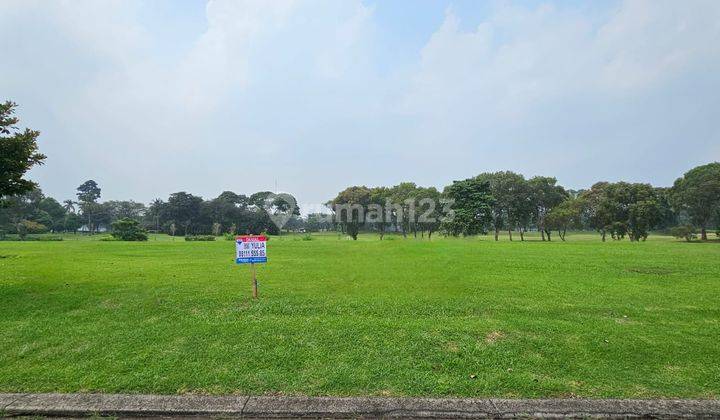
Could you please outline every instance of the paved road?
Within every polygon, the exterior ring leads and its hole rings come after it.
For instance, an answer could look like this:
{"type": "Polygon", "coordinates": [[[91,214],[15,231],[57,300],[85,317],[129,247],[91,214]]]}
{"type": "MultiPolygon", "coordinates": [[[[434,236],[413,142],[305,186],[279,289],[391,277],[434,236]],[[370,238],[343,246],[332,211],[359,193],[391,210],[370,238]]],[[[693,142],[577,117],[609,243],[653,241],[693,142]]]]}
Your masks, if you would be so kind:
{"type": "Polygon", "coordinates": [[[96,415],[110,415],[120,417],[156,416],[161,417],[180,416],[233,417],[316,417],[332,418],[377,417],[476,418],[544,417],[577,417],[624,418],[642,417],[663,418],[720,418],[720,400],[621,400],[599,399],[465,399],[441,398],[323,397],[207,396],[190,395],[176,396],[97,394],[0,394],[0,416],[29,415],[74,417],[96,415]]]}

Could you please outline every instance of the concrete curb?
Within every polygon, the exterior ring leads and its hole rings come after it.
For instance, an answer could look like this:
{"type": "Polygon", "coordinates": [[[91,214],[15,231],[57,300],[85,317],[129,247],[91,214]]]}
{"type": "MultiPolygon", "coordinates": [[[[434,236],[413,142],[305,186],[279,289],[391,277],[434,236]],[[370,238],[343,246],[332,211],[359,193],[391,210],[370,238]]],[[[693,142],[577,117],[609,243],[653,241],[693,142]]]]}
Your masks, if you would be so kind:
{"type": "Polygon", "coordinates": [[[0,394],[0,416],[32,415],[76,417],[95,415],[109,415],[121,417],[155,416],[262,417],[314,417],[337,418],[372,417],[478,418],[545,417],[656,418],[720,418],[720,400],[641,400],[585,399],[497,399],[348,397],[281,397],[259,396],[210,396],[188,395],[178,396],[150,395],[90,394],[0,394]]]}

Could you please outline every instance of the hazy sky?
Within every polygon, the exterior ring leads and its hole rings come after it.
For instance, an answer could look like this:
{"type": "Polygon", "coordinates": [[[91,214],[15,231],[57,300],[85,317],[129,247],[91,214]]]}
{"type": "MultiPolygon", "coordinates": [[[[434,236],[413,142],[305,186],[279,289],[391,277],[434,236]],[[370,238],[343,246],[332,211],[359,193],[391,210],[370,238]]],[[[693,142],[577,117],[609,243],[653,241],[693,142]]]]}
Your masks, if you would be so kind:
{"type": "Polygon", "coordinates": [[[405,180],[438,187],[482,172],[509,169],[527,175],[555,175],[562,185],[579,189],[600,180],[624,180],[666,185],[694,165],[720,160],[720,1],[677,0],[496,2],[470,1],[366,1],[344,0],[310,1],[259,0],[255,1],[0,0],[0,99],[18,102],[22,125],[41,130],[40,148],[48,157],[46,164],[30,173],[46,193],[59,199],[72,198],[77,185],[94,178],[103,189],[103,199],[149,200],[183,190],[210,198],[227,189],[242,193],[277,189],[295,194],[301,203],[322,203],[348,185],[392,185],[405,180]]]}

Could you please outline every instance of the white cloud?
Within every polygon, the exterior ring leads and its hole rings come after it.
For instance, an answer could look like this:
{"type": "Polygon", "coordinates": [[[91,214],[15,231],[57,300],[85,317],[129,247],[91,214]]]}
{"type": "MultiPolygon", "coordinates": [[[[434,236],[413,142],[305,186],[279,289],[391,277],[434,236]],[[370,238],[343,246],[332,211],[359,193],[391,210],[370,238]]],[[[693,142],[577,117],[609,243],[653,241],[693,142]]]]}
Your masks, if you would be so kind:
{"type": "MultiPolygon", "coordinates": [[[[477,170],[508,168],[530,173],[557,174],[575,184],[591,182],[603,176],[624,176],[643,180],[665,182],[678,174],[677,169],[705,159],[712,159],[710,145],[719,138],[703,115],[687,112],[694,104],[681,104],[685,95],[697,94],[695,104],[706,106],[717,102],[717,93],[687,91],[686,83],[700,75],[709,86],[718,86],[719,48],[712,40],[720,39],[720,2],[627,1],[619,4],[607,20],[597,23],[590,17],[546,5],[531,9],[503,4],[473,30],[466,33],[460,29],[459,19],[451,10],[425,47],[412,86],[402,102],[404,112],[418,116],[424,121],[417,135],[429,139],[454,139],[455,149],[441,149],[443,159],[459,158],[462,169],[474,164],[477,170]],[[644,174],[632,168],[639,162],[652,162],[653,172],[644,174]],[[686,148],[688,136],[694,137],[694,150],[686,148]],[[664,147],[683,151],[679,154],[663,152],[664,147]],[[464,155],[458,154],[456,148],[466,151],[464,155]]],[[[427,153],[438,157],[438,149],[427,153]]]]}

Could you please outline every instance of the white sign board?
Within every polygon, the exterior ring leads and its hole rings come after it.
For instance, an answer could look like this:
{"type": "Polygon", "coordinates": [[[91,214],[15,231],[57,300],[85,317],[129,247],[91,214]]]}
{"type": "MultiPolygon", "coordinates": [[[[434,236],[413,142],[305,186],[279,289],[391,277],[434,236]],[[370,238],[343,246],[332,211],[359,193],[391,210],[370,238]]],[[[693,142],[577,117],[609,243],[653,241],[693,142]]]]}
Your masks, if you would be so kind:
{"type": "Polygon", "coordinates": [[[267,241],[267,237],[262,235],[245,235],[236,237],[236,264],[261,263],[267,263],[267,249],[266,245],[267,241]]]}

